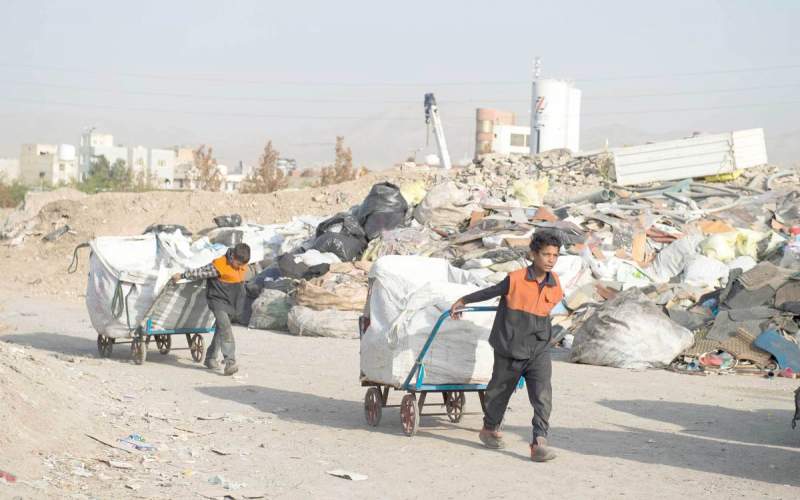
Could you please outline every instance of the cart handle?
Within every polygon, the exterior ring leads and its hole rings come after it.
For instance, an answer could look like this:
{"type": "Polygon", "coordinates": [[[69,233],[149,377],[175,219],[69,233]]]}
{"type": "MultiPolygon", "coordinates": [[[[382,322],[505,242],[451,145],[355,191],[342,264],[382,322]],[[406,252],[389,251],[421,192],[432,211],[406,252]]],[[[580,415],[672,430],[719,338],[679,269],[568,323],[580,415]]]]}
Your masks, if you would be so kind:
{"type": "MultiPolygon", "coordinates": [[[[451,313],[450,308],[440,315],[432,331],[418,356],[412,369],[402,386],[404,390],[409,390],[411,381],[415,374],[418,374],[415,386],[418,387],[422,384],[424,376],[423,360],[445,320],[450,317],[451,313]]],[[[474,306],[462,308],[459,312],[497,312],[497,306],[474,306]]]]}

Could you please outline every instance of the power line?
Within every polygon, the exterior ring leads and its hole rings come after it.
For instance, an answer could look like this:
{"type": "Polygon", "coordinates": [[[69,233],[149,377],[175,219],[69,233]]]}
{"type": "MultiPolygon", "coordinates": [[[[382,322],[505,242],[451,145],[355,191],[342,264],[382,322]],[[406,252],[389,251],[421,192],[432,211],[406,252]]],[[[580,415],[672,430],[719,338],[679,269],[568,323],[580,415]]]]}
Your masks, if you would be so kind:
{"type": "MultiPolygon", "coordinates": [[[[0,84],[20,86],[36,86],[86,92],[120,94],[192,99],[249,102],[305,103],[314,104],[420,104],[422,100],[390,100],[312,98],[227,96],[151,91],[143,91],[90,87],[31,81],[0,81],[0,84]]],[[[634,94],[618,94],[594,95],[582,96],[583,100],[599,100],[681,96],[686,95],[707,95],[777,89],[794,88],[800,87],[800,83],[716,89],[709,89],[694,91],[659,92],[634,94]]],[[[469,99],[442,99],[441,104],[472,104],[484,102],[511,103],[529,103],[531,99],[485,99],[471,98],[469,99]]]]}
{"type": "MultiPolygon", "coordinates": [[[[344,87],[413,87],[432,86],[509,85],[529,84],[530,80],[520,81],[463,81],[441,82],[352,82],[330,81],[234,79],[212,76],[188,75],[170,75],[146,73],[116,72],[109,72],[88,68],[75,68],[27,64],[0,63],[1,67],[20,68],[49,71],[122,76],[124,77],[161,80],[196,81],[261,85],[321,86],[344,87]]],[[[800,64],[765,66],[677,73],[596,77],[580,77],[573,80],[581,82],[594,82],[678,78],[725,74],[748,73],[794,69],[800,68],[800,64]]]]}
{"type": "Polygon", "coordinates": [[[782,106],[788,104],[795,104],[800,103],[800,100],[790,100],[786,101],[779,101],[767,103],[747,103],[731,105],[710,106],[683,108],[655,109],[646,110],[624,111],[597,112],[581,113],[581,116],[621,115],[660,113],[673,113],[680,112],[703,111],[744,108],[749,107],[761,107],[782,106]]]}
{"type": "Polygon", "coordinates": [[[316,115],[281,114],[266,114],[239,112],[190,110],[122,106],[114,105],[104,105],[85,103],[17,98],[0,97],[1,101],[22,102],[36,104],[44,104],[82,108],[87,107],[112,110],[140,112],[170,113],[179,114],[222,116],[277,119],[326,120],[343,120],[402,121],[418,121],[423,118],[401,117],[377,117],[364,115],[360,116],[316,115]]]}
{"type": "MultiPolygon", "coordinates": [[[[317,115],[279,114],[269,114],[234,112],[216,111],[168,109],[162,108],[144,108],[110,105],[104,105],[57,101],[0,97],[2,101],[20,102],[83,108],[88,107],[100,109],[141,112],[238,117],[276,119],[287,120],[291,119],[308,120],[351,120],[374,121],[419,121],[420,117],[384,116],[367,115],[357,116],[317,115]]],[[[641,110],[596,112],[582,113],[581,116],[626,115],[658,113],[666,113],[704,111],[753,107],[762,107],[781,106],[800,103],[800,99],[765,103],[741,103],[730,105],[641,110]]],[[[442,117],[447,121],[456,119],[461,120],[473,120],[476,116],[456,115],[449,114],[442,117]]]]}

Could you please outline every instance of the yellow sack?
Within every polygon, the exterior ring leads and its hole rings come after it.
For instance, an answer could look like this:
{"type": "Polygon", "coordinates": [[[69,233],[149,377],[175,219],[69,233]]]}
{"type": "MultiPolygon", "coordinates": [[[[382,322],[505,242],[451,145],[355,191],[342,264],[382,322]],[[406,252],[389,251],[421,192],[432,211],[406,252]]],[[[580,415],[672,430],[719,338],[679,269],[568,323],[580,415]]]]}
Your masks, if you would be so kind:
{"type": "Polygon", "coordinates": [[[700,248],[703,255],[725,262],[729,262],[737,257],[746,256],[757,259],[759,241],[765,238],[765,234],[754,231],[745,229],[738,229],[737,231],[715,234],[707,238],[701,243],[700,248]]]}
{"type": "Polygon", "coordinates": [[[707,238],[701,243],[700,247],[701,253],[707,257],[716,259],[723,262],[728,262],[736,258],[736,245],[738,234],[735,230],[734,232],[721,233],[715,234],[707,238]]]}
{"type": "Polygon", "coordinates": [[[711,176],[707,176],[703,178],[704,181],[713,182],[725,182],[734,180],[741,176],[743,171],[740,169],[729,173],[719,174],[711,176]]]}
{"type": "Polygon", "coordinates": [[[401,194],[408,204],[413,206],[419,204],[424,198],[427,193],[424,182],[422,181],[417,181],[411,182],[405,184],[400,187],[401,194]]]}
{"type": "Polygon", "coordinates": [[[523,207],[541,206],[546,195],[549,189],[549,182],[547,177],[539,180],[526,179],[516,181],[512,186],[511,195],[520,202],[523,207]]]}

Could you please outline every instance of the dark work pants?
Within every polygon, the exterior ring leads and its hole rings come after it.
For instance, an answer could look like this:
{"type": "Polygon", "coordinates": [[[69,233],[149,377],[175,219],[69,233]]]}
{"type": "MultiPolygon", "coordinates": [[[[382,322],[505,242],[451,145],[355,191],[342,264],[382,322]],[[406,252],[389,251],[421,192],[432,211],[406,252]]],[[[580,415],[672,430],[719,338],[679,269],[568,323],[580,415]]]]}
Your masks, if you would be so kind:
{"type": "Polygon", "coordinates": [[[530,401],[535,413],[532,420],[533,432],[533,443],[537,437],[546,437],[549,429],[549,418],[552,407],[552,388],[551,383],[552,367],[548,341],[543,341],[535,343],[529,359],[518,360],[506,357],[495,353],[493,371],[492,376],[485,393],[485,406],[484,427],[491,430],[497,430],[501,423],[510,398],[520,378],[524,377],[530,401]]]}
{"type": "Polygon", "coordinates": [[[230,315],[225,308],[216,307],[211,308],[216,320],[215,331],[211,343],[208,348],[206,355],[207,359],[216,360],[221,350],[224,362],[235,362],[235,343],[232,328],[230,315]]]}

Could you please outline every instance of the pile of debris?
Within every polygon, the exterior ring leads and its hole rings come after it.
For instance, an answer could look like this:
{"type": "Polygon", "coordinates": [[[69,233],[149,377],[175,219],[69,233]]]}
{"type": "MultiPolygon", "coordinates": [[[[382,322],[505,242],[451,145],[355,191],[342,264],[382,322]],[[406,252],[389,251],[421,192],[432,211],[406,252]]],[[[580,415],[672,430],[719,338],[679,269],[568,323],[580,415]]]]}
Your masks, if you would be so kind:
{"type": "Polygon", "coordinates": [[[518,200],[523,206],[538,205],[545,202],[551,205],[559,205],[576,194],[596,189],[609,183],[609,173],[614,160],[608,152],[575,157],[568,149],[555,149],[534,157],[522,156],[508,156],[493,154],[485,155],[460,171],[456,181],[470,190],[476,191],[481,198],[508,201],[518,200]]]}

